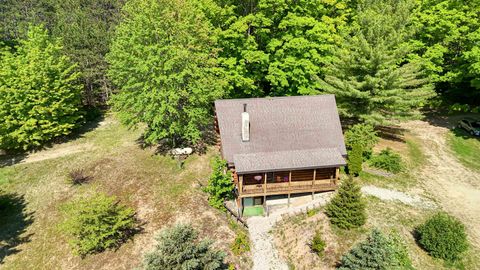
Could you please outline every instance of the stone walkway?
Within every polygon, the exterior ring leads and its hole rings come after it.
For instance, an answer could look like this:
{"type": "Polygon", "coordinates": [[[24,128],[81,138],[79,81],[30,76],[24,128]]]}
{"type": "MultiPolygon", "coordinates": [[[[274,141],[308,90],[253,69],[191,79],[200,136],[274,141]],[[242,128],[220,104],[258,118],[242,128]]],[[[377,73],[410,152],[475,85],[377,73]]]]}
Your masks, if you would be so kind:
{"type": "Polygon", "coordinates": [[[361,191],[366,195],[370,195],[378,198],[382,200],[388,200],[392,201],[396,200],[408,205],[416,207],[429,208],[434,208],[435,206],[432,202],[424,200],[418,196],[410,195],[406,193],[394,190],[376,187],[377,186],[362,186],[361,191]]]}
{"type": "Polygon", "coordinates": [[[306,204],[300,206],[284,208],[274,211],[267,217],[251,217],[247,219],[249,233],[252,244],[253,270],[288,270],[288,267],[286,263],[279,255],[273,244],[273,238],[270,232],[276,223],[282,219],[284,214],[292,214],[306,211],[307,208],[311,208],[322,205],[325,205],[331,196],[332,193],[323,193],[321,194],[316,194],[315,199],[306,204]]]}

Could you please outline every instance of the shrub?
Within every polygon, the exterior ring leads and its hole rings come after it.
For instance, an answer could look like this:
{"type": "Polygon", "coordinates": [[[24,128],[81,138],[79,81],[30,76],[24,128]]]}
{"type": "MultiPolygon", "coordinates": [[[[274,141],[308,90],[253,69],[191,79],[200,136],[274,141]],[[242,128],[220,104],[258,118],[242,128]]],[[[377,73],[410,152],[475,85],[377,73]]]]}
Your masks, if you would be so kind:
{"type": "Polygon", "coordinates": [[[440,258],[452,262],[457,261],[462,253],[468,249],[468,241],[464,225],[457,219],[445,213],[438,213],[429,218],[425,223],[418,227],[416,231],[418,235],[418,242],[422,248],[426,250],[430,255],[436,258],[440,258]]]}
{"type": "Polygon", "coordinates": [[[92,196],[80,198],[64,205],[62,209],[66,219],[60,225],[60,229],[64,232],[71,238],[69,242],[75,254],[79,255],[83,257],[88,254],[100,252],[107,249],[118,247],[136,232],[137,224],[134,210],[119,204],[114,196],[108,196],[104,194],[97,194],[92,196]]]}
{"type": "Polygon", "coordinates": [[[238,255],[242,254],[245,252],[246,252],[250,251],[250,247],[248,237],[246,233],[242,231],[239,230],[237,233],[236,237],[231,245],[231,249],[233,253],[233,254],[238,255]]]}
{"type": "Polygon", "coordinates": [[[209,195],[209,204],[214,207],[219,209],[223,209],[223,202],[227,199],[231,199],[233,196],[233,192],[234,186],[231,175],[230,171],[226,171],[226,162],[217,156],[212,162],[213,171],[208,182],[208,184],[205,190],[209,195]]]}
{"type": "Polygon", "coordinates": [[[348,162],[348,171],[350,175],[358,176],[359,174],[362,170],[362,166],[363,158],[362,159],[363,152],[362,145],[358,143],[354,144],[352,149],[349,153],[348,162]]]}
{"type": "Polygon", "coordinates": [[[360,144],[363,150],[363,156],[365,159],[369,159],[372,153],[373,146],[378,142],[378,137],[376,132],[373,126],[368,124],[357,124],[348,129],[345,133],[345,137],[346,145],[349,150],[352,150],[355,144],[360,144]]]}
{"type": "Polygon", "coordinates": [[[146,254],[143,265],[143,268],[147,270],[155,270],[160,269],[164,270],[175,269],[207,269],[211,270],[222,269],[227,269],[228,266],[224,263],[225,253],[211,249],[211,242],[207,240],[198,241],[198,233],[189,225],[177,225],[165,230],[156,237],[157,244],[152,252],[146,254]]]}
{"type": "Polygon", "coordinates": [[[343,181],[338,191],[326,207],[326,213],[329,218],[331,223],[336,226],[343,229],[347,229],[359,227],[365,224],[366,220],[366,214],[365,209],[366,205],[364,201],[359,187],[351,177],[343,181]]]}
{"type": "Polygon", "coordinates": [[[405,246],[397,236],[392,235],[386,236],[379,231],[374,229],[365,241],[361,242],[352,248],[349,252],[342,256],[339,269],[378,269],[382,270],[399,269],[412,269],[410,258],[409,260],[405,246]]]}
{"type": "Polygon", "coordinates": [[[403,165],[402,164],[402,160],[399,154],[394,152],[391,148],[387,148],[383,150],[377,155],[375,155],[370,159],[369,164],[374,167],[385,170],[386,171],[394,173],[399,173],[402,169],[403,165]]]}
{"type": "Polygon", "coordinates": [[[83,169],[75,169],[68,173],[68,182],[73,185],[79,185],[84,184],[90,181],[91,179],[91,177],[87,175],[83,169]]]}
{"type": "Polygon", "coordinates": [[[312,239],[311,243],[311,247],[312,251],[316,253],[319,256],[323,256],[326,245],[325,241],[322,238],[321,233],[318,229],[312,239]]]}

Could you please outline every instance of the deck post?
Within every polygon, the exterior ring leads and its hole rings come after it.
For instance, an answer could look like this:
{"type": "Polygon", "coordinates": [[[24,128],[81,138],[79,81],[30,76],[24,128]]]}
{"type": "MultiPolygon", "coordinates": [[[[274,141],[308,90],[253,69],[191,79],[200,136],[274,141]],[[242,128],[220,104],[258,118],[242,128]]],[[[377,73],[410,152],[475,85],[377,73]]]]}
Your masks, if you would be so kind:
{"type": "Polygon", "coordinates": [[[288,207],[290,207],[290,193],[288,193],[288,207]]]}
{"type": "Polygon", "coordinates": [[[339,179],[339,169],[337,166],[336,170],[335,175],[336,173],[335,178],[335,183],[336,185],[339,179]]]}
{"type": "Polygon", "coordinates": [[[264,188],[263,186],[264,192],[264,196],[266,196],[267,188],[267,173],[265,173],[264,176],[264,188]]]}
{"type": "Polygon", "coordinates": [[[243,175],[239,175],[238,177],[239,181],[238,179],[239,183],[239,197],[242,193],[243,189],[242,185],[243,187],[243,175]]]}

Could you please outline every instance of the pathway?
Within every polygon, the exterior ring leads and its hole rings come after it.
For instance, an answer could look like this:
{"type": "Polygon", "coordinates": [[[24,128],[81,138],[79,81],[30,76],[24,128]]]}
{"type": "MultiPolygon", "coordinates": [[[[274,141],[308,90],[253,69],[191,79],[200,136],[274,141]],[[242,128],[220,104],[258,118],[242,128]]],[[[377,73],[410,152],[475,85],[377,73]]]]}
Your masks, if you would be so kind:
{"type": "Polygon", "coordinates": [[[326,204],[326,203],[330,197],[331,193],[324,193],[320,194],[317,194],[315,199],[306,204],[299,206],[279,209],[273,212],[267,217],[251,217],[246,220],[249,228],[250,239],[253,244],[252,251],[251,251],[253,258],[253,270],[288,270],[288,266],[284,260],[280,258],[278,252],[275,248],[273,242],[273,236],[269,233],[276,223],[282,219],[283,215],[297,213],[316,206],[326,204]]]}
{"type": "Polygon", "coordinates": [[[420,170],[418,179],[422,179],[420,183],[426,192],[434,196],[435,200],[448,212],[460,219],[466,226],[470,237],[472,238],[472,242],[475,246],[480,247],[480,227],[478,222],[480,221],[480,174],[465,167],[461,164],[451,151],[447,143],[446,138],[449,129],[444,126],[448,126],[444,120],[437,120],[436,125],[423,121],[412,121],[404,124],[403,127],[408,129],[422,140],[423,150],[429,162],[420,170]]]}

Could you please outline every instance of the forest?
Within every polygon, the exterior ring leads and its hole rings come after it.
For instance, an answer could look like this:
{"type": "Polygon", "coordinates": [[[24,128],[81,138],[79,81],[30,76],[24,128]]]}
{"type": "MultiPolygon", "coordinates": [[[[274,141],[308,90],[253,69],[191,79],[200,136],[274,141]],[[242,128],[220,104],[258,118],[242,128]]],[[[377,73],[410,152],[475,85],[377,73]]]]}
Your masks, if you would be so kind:
{"type": "Polygon", "coordinates": [[[35,148],[57,137],[65,136],[108,107],[117,113],[122,122],[130,127],[146,124],[143,140],[148,144],[166,143],[175,146],[199,144],[212,123],[214,99],[225,98],[335,94],[341,117],[378,126],[390,125],[399,121],[418,118],[426,110],[478,112],[480,103],[480,1],[452,0],[193,0],[7,0],[0,3],[0,149],[19,151],[35,148]]]}

